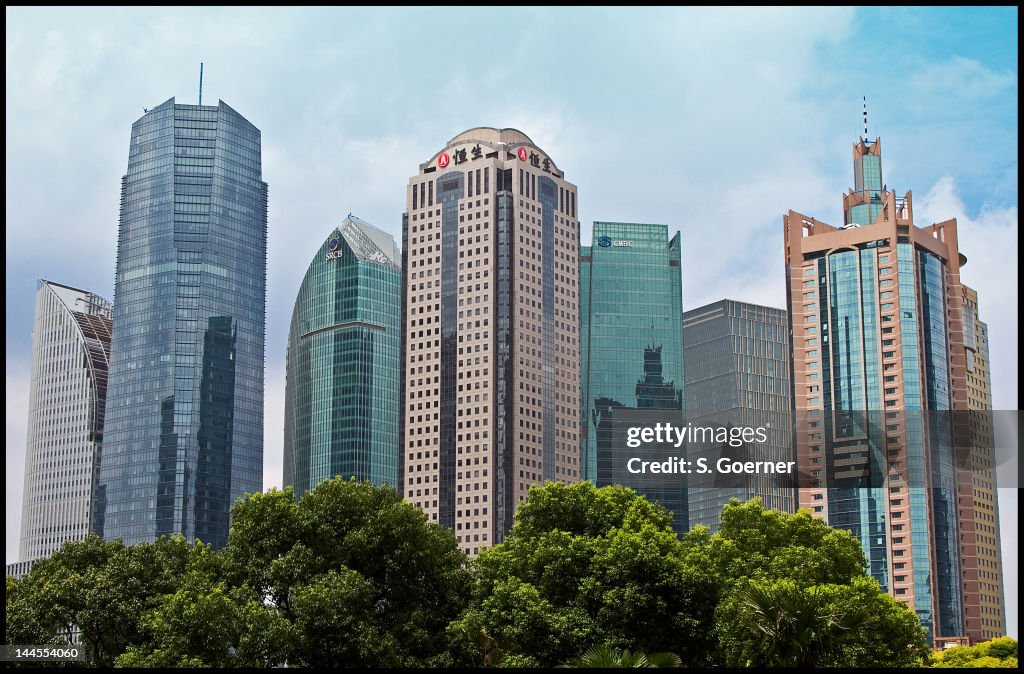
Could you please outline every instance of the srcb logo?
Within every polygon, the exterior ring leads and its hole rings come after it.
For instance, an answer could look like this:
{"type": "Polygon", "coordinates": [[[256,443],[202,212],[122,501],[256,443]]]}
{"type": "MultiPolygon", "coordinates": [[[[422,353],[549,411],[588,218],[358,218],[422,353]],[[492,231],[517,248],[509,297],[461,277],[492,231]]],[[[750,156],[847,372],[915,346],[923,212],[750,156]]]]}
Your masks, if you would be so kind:
{"type": "Polygon", "coordinates": [[[332,237],[329,241],[328,245],[330,250],[325,255],[325,260],[341,259],[343,256],[343,251],[340,246],[340,238],[336,237],[332,237]]]}
{"type": "Polygon", "coordinates": [[[598,237],[598,243],[599,247],[612,247],[612,242],[611,238],[606,236],[598,237]]]}

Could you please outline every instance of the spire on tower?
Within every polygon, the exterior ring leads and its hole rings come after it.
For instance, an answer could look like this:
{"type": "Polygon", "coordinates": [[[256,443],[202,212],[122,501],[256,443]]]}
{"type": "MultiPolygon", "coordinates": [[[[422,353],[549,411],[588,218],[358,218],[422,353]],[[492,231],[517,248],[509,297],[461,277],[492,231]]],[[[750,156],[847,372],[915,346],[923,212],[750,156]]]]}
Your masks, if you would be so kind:
{"type": "Polygon", "coordinates": [[[867,141],[868,139],[868,115],[866,101],[866,95],[863,98],[863,109],[864,131],[864,140],[867,141]]]}

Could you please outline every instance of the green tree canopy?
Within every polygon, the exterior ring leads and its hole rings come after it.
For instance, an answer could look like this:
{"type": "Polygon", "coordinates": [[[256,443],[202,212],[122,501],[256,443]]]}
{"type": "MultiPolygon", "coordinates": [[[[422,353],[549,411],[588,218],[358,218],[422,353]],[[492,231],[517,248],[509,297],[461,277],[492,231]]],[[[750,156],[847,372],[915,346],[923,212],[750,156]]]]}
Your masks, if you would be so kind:
{"type": "Polygon", "coordinates": [[[602,644],[648,652],[670,651],[684,654],[682,659],[704,651],[712,613],[712,582],[706,570],[687,566],[685,549],[672,529],[670,514],[629,489],[617,486],[595,488],[591,483],[549,484],[531,489],[527,500],[518,508],[515,525],[504,542],[481,553],[474,566],[478,580],[470,607],[449,631],[467,647],[471,660],[481,664],[496,647],[506,659],[552,667],[582,655],[588,649],[602,644]]]}
{"type": "Polygon", "coordinates": [[[764,508],[758,498],[743,504],[734,500],[723,508],[721,529],[713,535],[700,527],[686,535],[691,564],[706,564],[717,571],[719,600],[715,611],[714,630],[718,643],[709,660],[713,663],[729,666],[787,666],[896,667],[919,666],[928,655],[925,633],[914,612],[882,591],[877,582],[866,575],[866,563],[859,544],[848,531],[833,529],[804,509],[792,515],[764,508]]]}
{"type": "Polygon", "coordinates": [[[80,639],[94,665],[112,667],[116,658],[128,648],[145,643],[144,614],[160,602],[162,595],[176,591],[191,557],[202,550],[202,546],[193,546],[180,537],[162,538],[154,543],[125,546],[119,541],[104,541],[92,534],[82,541],[68,542],[48,558],[37,562],[21,581],[8,580],[8,602],[7,625],[8,643],[69,643],[76,631],[80,631],[80,639]]]}
{"type": "Polygon", "coordinates": [[[258,595],[247,586],[232,588],[224,581],[223,556],[204,547],[198,549],[191,559],[175,592],[163,595],[158,603],[142,617],[142,626],[146,636],[141,644],[131,646],[115,661],[118,667],[266,667],[278,664],[294,640],[289,623],[265,606],[258,595]]]}
{"type": "Polygon", "coordinates": [[[942,668],[978,668],[983,667],[1006,668],[1018,668],[1018,642],[1010,637],[1004,636],[971,646],[957,646],[936,653],[933,657],[932,666],[942,668]]]}
{"type": "Polygon", "coordinates": [[[304,494],[296,503],[290,488],[252,495],[235,504],[229,541],[223,553],[227,588],[246,588],[274,608],[275,618],[284,619],[292,639],[279,658],[291,665],[318,667],[343,666],[423,666],[447,664],[446,626],[463,610],[471,590],[466,560],[451,531],[426,521],[425,515],[413,505],[404,502],[393,487],[335,478],[304,494]]]}

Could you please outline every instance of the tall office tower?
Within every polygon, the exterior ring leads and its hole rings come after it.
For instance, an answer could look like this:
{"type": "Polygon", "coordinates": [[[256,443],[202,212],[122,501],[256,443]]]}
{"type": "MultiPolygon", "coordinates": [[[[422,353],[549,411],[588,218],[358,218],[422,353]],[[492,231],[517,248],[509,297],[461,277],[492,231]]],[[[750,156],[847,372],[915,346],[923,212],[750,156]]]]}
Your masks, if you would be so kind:
{"type": "Polygon", "coordinates": [[[974,643],[1006,635],[1006,625],[998,505],[994,459],[995,439],[992,418],[991,374],[987,325],[980,320],[977,292],[962,284],[964,340],[966,363],[966,379],[970,432],[970,453],[960,472],[960,513],[962,522],[972,522],[975,530],[975,545],[973,549],[966,542],[960,548],[967,567],[972,557],[977,570],[977,587],[965,590],[965,610],[968,614],[967,635],[974,643]],[[976,613],[972,622],[971,612],[976,613]]]}
{"type": "Polygon", "coordinates": [[[284,486],[294,486],[296,496],[337,475],[397,486],[399,450],[398,433],[400,359],[401,258],[393,237],[350,214],[322,243],[305,274],[293,310],[287,350],[284,449],[284,486]]]}
{"type": "MultiPolygon", "coordinates": [[[[617,484],[628,486],[665,506],[674,516],[674,528],[681,534],[688,529],[686,481],[683,475],[658,475],[630,473],[627,463],[637,452],[624,442],[623,429],[630,426],[652,426],[660,422],[682,426],[683,394],[683,358],[681,256],[680,233],[669,239],[667,225],[626,223],[594,222],[592,245],[580,247],[580,337],[582,398],[581,423],[581,477],[598,485],[617,484]]],[[[651,459],[685,456],[685,448],[651,447],[651,459]]]]}
{"type": "Polygon", "coordinates": [[[33,350],[20,550],[20,561],[28,562],[47,557],[67,540],[81,540],[89,533],[91,524],[91,497],[96,477],[96,456],[103,438],[104,417],[111,332],[111,304],[91,292],[41,279],[36,294],[36,307],[33,331],[33,350]]]}
{"type": "MultiPolygon", "coordinates": [[[[686,422],[699,427],[741,427],[764,430],[766,441],[732,445],[701,440],[689,442],[689,460],[705,457],[708,467],[715,467],[720,459],[784,462],[793,461],[790,360],[788,313],[780,309],[726,299],[686,312],[683,317],[686,369],[686,422]]],[[[723,474],[715,472],[690,475],[689,501],[691,525],[702,524],[715,531],[719,528],[722,508],[732,497],[743,501],[759,496],[765,506],[788,512],[794,512],[795,484],[792,476],[765,474],[747,475],[723,474]]]]}
{"type": "Polygon", "coordinates": [[[230,506],[241,495],[262,489],[263,451],[263,392],[267,220],[267,185],[261,179],[260,131],[222,101],[216,106],[176,105],[173,98],[144,114],[132,127],[127,173],[122,180],[107,421],[96,500],[96,532],[132,544],[177,532],[219,548],[227,542],[230,506]]]}
{"type": "Polygon", "coordinates": [[[459,134],[421,166],[406,188],[407,212],[403,217],[403,367],[401,437],[404,497],[422,508],[429,518],[453,529],[462,550],[471,555],[502,540],[512,525],[515,508],[526,496],[529,486],[549,480],[572,482],[579,478],[578,227],[575,186],[567,182],[552,159],[519,130],[478,127],[459,134]]]}
{"type": "Polygon", "coordinates": [[[896,598],[911,606],[937,644],[965,636],[964,588],[976,573],[961,563],[960,544],[973,545],[971,526],[962,527],[958,517],[956,447],[964,447],[962,427],[949,412],[968,409],[960,270],[967,260],[958,252],[956,219],[921,227],[914,226],[911,193],[901,198],[885,187],[882,178],[880,142],[861,139],[853,148],[855,188],[843,196],[844,225],[837,228],[791,210],[784,218],[787,288],[791,322],[797,462],[802,473],[799,506],[808,507],[835,526],[850,530],[861,543],[872,575],[896,598]]]}

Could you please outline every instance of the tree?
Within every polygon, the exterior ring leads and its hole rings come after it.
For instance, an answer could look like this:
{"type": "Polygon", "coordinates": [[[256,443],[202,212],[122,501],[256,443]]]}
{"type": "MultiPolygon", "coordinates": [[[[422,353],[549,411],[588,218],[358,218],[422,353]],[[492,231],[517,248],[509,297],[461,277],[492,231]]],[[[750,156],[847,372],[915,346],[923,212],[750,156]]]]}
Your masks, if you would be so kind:
{"type": "Polygon", "coordinates": [[[686,535],[692,564],[705,564],[714,569],[719,582],[714,631],[719,644],[710,654],[710,663],[731,666],[862,666],[885,667],[919,666],[928,653],[925,631],[912,611],[880,590],[877,582],[865,575],[866,563],[859,544],[847,531],[833,529],[804,510],[792,515],[764,508],[758,498],[744,504],[734,500],[723,509],[721,528],[713,537],[700,527],[686,535]]]}
{"type": "Polygon", "coordinates": [[[670,653],[659,653],[645,654],[640,652],[632,653],[628,650],[619,651],[603,644],[590,648],[587,652],[568,663],[562,667],[585,668],[674,668],[681,667],[681,659],[677,655],[670,653]]]}
{"type": "Polygon", "coordinates": [[[1004,636],[971,646],[956,646],[937,653],[933,656],[932,667],[947,668],[977,668],[982,667],[1005,668],[1018,668],[1018,642],[1010,637],[1004,636]]]}
{"type": "Polygon", "coordinates": [[[290,665],[317,667],[346,666],[427,666],[449,664],[446,626],[462,612],[470,592],[470,575],[452,532],[428,521],[417,507],[404,502],[393,487],[337,478],[324,482],[296,502],[290,488],[249,496],[234,505],[229,543],[224,551],[225,578],[229,587],[250,589],[289,625],[292,642],[279,653],[279,660],[290,665]]]}
{"type": "Polygon", "coordinates": [[[504,665],[509,657],[524,658],[542,666],[554,666],[584,654],[587,649],[601,644],[650,652],[674,650],[687,658],[706,649],[713,608],[709,591],[713,583],[704,569],[687,566],[685,549],[672,529],[670,515],[660,506],[650,503],[630,489],[618,486],[597,488],[586,482],[568,485],[554,483],[532,488],[516,515],[516,522],[504,542],[481,553],[474,566],[477,583],[470,607],[449,630],[455,640],[461,642],[472,661],[482,665],[485,653],[477,647],[477,635],[486,634],[503,652],[498,660],[504,665]]]}
{"type": "Polygon", "coordinates": [[[821,586],[814,586],[805,590],[797,587],[793,580],[767,583],[753,582],[736,593],[739,604],[739,628],[753,633],[751,643],[758,643],[757,649],[749,655],[748,665],[759,667],[815,667],[836,661],[841,654],[842,640],[846,633],[867,624],[872,619],[863,607],[838,608],[821,586]]]}
{"type": "Polygon", "coordinates": [[[8,634],[22,638],[32,634],[47,643],[69,643],[77,632],[91,660],[97,666],[112,667],[116,658],[129,647],[142,644],[145,639],[141,617],[166,593],[174,591],[195,548],[180,537],[159,539],[155,542],[128,547],[117,541],[104,541],[93,534],[81,541],[68,542],[48,558],[37,562],[26,576],[13,586],[8,580],[9,605],[7,619],[8,634]]]}
{"type": "Polygon", "coordinates": [[[712,537],[703,526],[696,527],[684,537],[695,563],[710,565],[726,590],[743,578],[779,579],[788,578],[802,586],[827,583],[847,583],[853,578],[863,576],[866,568],[866,560],[859,543],[848,531],[832,528],[822,520],[812,516],[809,510],[801,510],[793,515],[764,507],[759,497],[743,504],[734,498],[723,508],[719,530],[712,537]]]}
{"type": "Polygon", "coordinates": [[[222,578],[222,557],[202,547],[191,561],[177,590],[162,597],[157,605],[143,616],[142,624],[146,637],[142,644],[129,647],[116,661],[117,667],[266,667],[275,665],[294,639],[288,624],[275,613],[267,610],[256,594],[247,587],[229,588],[222,578]]]}
{"type": "Polygon", "coordinates": [[[61,638],[51,626],[43,623],[38,607],[32,599],[31,593],[25,589],[24,583],[13,576],[8,574],[6,584],[5,623],[6,644],[15,645],[29,644],[40,645],[59,645],[68,643],[65,639],[61,638]]]}

